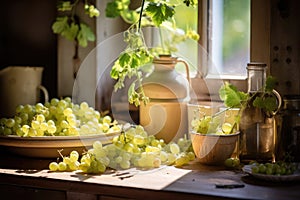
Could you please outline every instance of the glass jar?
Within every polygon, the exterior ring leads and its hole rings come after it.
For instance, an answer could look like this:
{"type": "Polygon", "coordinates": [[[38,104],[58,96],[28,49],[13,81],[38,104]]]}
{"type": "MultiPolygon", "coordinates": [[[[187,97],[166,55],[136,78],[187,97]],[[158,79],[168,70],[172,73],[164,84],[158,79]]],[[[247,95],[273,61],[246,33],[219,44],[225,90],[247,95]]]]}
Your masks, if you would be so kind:
{"type": "MultiPolygon", "coordinates": [[[[248,81],[248,92],[251,98],[250,99],[247,106],[243,109],[239,126],[241,134],[240,137],[240,159],[244,162],[248,162],[252,160],[261,161],[275,161],[277,150],[277,124],[275,116],[277,112],[272,112],[271,115],[267,115],[263,109],[253,106],[253,102],[256,97],[263,95],[265,86],[267,65],[264,63],[247,63],[248,81]]],[[[281,98],[279,94],[274,89],[273,91],[274,95],[278,98],[278,110],[281,105],[281,98]]]]}

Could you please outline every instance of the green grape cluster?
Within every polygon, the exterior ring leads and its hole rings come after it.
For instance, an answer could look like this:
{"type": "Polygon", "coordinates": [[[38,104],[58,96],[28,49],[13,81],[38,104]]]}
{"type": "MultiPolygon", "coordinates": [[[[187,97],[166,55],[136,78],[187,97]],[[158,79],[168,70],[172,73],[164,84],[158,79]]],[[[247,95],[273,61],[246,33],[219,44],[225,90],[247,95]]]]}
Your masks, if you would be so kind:
{"type": "MultiPolygon", "coordinates": [[[[147,169],[160,167],[162,165],[170,165],[181,166],[187,164],[196,158],[192,148],[190,140],[185,137],[179,139],[177,143],[173,142],[167,144],[161,139],[157,139],[152,135],[148,135],[141,125],[129,127],[118,136],[114,137],[113,142],[110,144],[103,146],[101,142],[97,141],[93,143],[93,147],[82,155],[78,169],[86,173],[104,173],[107,167],[114,169],[128,169],[132,167],[147,169]]],[[[48,168],[52,171],[50,167],[48,168]]]]}
{"type": "Polygon", "coordinates": [[[251,168],[252,173],[266,174],[269,175],[290,175],[294,173],[297,169],[298,167],[296,163],[295,163],[279,161],[275,163],[261,163],[253,162],[251,168]]]}
{"type": "Polygon", "coordinates": [[[79,160],[79,153],[76,151],[72,151],[69,156],[62,156],[62,161],[58,162],[51,162],[49,165],[49,170],[54,172],[55,171],[61,171],[59,172],[68,171],[75,171],[79,169],[80,164],[78,160],[79,160]]]}
{"type": "Polygon", "coordinates": [[[234,132],[234,127],[231,123],[227,122],[222,122],[222,121],[219,116],[214,116],[214,117],[207,115],[204,116],[200,118],[197,118],[193,119],[191,123],[193,130],[197,132],[197,133],[206,134],[217,134],[219,135],[230,134],[234,132]]]}
{"type": "Polygon", "coordinates": [[[35,105],[19,105],[16,109],[15,116],[11,118],[4,118],[0,119],[0,135],[16,135],[24,137],[43,136],[72,136],[107,133],[114,132],[118,132],[121,130],[121,126],[108,115],[102,116],[98,111],[91,107],[85,102],[78,104],[73,103],[70,97],[67,97],[63,99],[52,98],[51,101],[44,104],[38,103],[35,105]]]}

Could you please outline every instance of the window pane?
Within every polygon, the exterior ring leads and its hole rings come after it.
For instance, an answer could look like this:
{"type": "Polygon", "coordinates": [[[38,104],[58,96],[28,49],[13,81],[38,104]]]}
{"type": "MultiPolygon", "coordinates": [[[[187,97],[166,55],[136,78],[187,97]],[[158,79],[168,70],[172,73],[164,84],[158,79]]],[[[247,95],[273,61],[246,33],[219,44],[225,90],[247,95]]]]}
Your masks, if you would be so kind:
{"type": "Polygon", "coordinates": [[[211,6],[211,10],[209,18],[211,21],[210,39],[209,50],[213,62],[215,66],[213,69],[209,69],[209,74],[235,75],[239,75],[246,76],[246,63],[249,62],[250,54],[250,0],[212,0],[210,6],[211,6]]]}
{"type": "MultiPolygon", "coordinates": [[[[176,7],[176,13],[174,16],[176,23],[177,28],[179,28],[183,30],[191,29],[197,31],[198,21],[198,10],[196,7],[194,8],[190,6],[188,8],[187,6],[182,4],[176,7]]],[[[178,47],[178,52],[175,52],[176,55],[186,60],[189,64],[190,75],[195,74],[196,74],[198,69],[197,68],[198,42],[191,39],[188,39],[184,42],[179,44],[178,47]]],[[[184,65],[178,64],[177,66],[177,70],[184,73],[186,72],[184,65]]],[[[170,1],[177,2],[179,1],[178,0],[172,0],[170,1]]]]}

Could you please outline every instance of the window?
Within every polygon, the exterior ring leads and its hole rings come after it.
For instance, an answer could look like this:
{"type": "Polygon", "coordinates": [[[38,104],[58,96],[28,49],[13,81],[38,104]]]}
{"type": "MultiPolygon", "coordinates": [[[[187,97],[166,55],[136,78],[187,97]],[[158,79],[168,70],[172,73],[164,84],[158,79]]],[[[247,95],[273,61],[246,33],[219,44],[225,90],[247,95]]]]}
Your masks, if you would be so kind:
{"type": "Polygon", "coordinates": [[[225,76],[223,75],[238,76],[246,76],[246,63],[250,61],[250,0],[205,0],[202,2],[207,2],[207,40],[207,49],[208,53],[214,65],[208,69],[209,76],[216,75],[225,76]]]}
{"type": "MultiPolygon", "coordinates": [[[[188,26],[196,30],[198,25],[200,30],[199,32],[202,43],[197,49],[198,44],[192,41],[187,41],[181,48],[179,54],[187,59],[193,64],[197,63],[197,58],[199,54],[201,58],[198,62],[202,64],[201,74],[208,74],[208,77],[229,77],[231,78],[235,76],[246,77],[246,65],[250,60],[250,0],[199,0],[199,10],[187,8],[186,6],[177,7],[175,19],[179,28],[186,29],[188,26]],[[199,11],[199,18],[197,21],[197,15],[199,11]],[[195,52],[194,54],[190,52],[195,52]]],[[[191,73],[194,74],[198,69],[193,66],[191,68],[191,73]]]]}

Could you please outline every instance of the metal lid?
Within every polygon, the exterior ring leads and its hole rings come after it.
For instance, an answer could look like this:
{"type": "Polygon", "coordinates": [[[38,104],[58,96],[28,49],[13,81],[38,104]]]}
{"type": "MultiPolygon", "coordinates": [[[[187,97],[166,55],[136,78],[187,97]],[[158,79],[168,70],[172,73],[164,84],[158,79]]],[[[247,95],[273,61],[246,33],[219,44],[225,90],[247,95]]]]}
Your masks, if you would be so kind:
{"type": "Polygon", "coordinates": [[[247,69],[258,70],[265,70],[267,66],[265,63],[257,62],[249,62],[251,63],[247,63],[247,69]]]}

